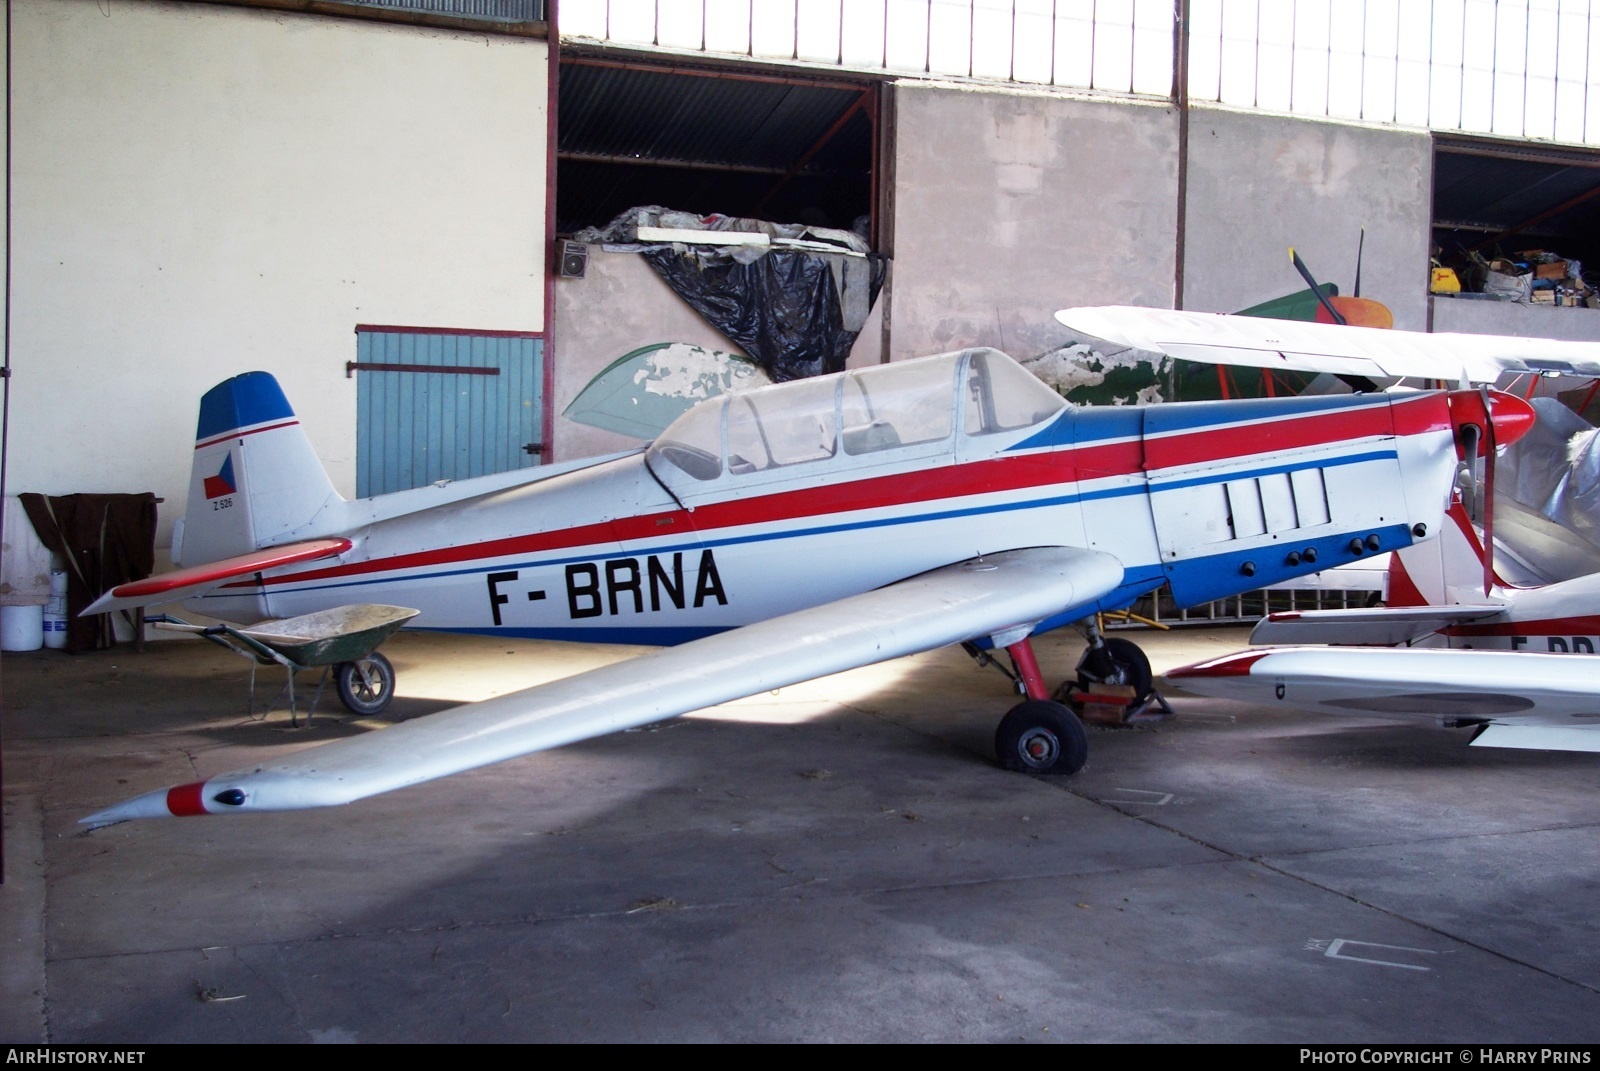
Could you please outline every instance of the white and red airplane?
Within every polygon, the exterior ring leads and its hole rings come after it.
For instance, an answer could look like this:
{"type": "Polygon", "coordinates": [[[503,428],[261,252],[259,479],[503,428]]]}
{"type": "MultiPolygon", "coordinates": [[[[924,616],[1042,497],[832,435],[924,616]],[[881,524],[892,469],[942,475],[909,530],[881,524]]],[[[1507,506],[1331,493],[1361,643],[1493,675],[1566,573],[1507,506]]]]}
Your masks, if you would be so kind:
{"type": "Polygon", "coordinates": [[[1600,663],[1571,655],[1595,655],[1600,643],[1600,573],[1554,583],[1517,584],[1507,581],[1485,550],[1485,542],[1459,501],[1448,511],[1441,538],[1397,552],[1390,563],[1388,604],[1380,608],[1274,613],[1252,630],[1251,643],[1333,646],[1284,646],[1245,651],[1170,671],[1167,677],[1198,693],[1336,713],[1361,713],[1420,718],[1452,727],[1475,728],[1474,746],[1600,752],[1600,663]]]}
{"type": "MultiPolygon", "coordinates": [[[[1474,745],[1549,750],[1600,751],[1600,663],[1561,656],[1600,652],[1600,572],[1549,583],[1504,548],[1494,554],[1493,515],[1494,503],[1492,462],[1465,483],[1487,536],[1475,526],[1464,501],[1452,504],[1438,539],[1401,549],[1391,559],[1386,607],[1272,614],[1252,631],[1251,643],[1278,646],[1240,652],[1169,671],[1166,677],[1197,693],[1334,713],[1411,717],[1475,730],[1474,745]]],[[[1592,344],[1494,336],[1432,335],[1122,307],[1063,311],[1057,317],[1070,326],[1117,344],[1192,360],[1375,377],[1421,377],[1484,383],[1511,374],[1600,376],[1600,348],[1592,344]]],[[[1524,535],[1557,550],[1564,534],[1534,515],[1514,518],[1524,535]]]]}
{"type": "Polygon", "coordinates": [[[975,349],[751,390],[701,402],[640,451],[348,501],[335,492],[274,379],[258,371],[226,381],[202,399],[187,514],[173,551],[180,571],[113,589],[90,612],[185,598],[194,609],[232,621],[282,617],[360,601],[417,607],[416,627],[518,636],[676,645],[621,663],[303,751],[285,760],[139,796],[83,819],[91,827],[138,817],[235,813],[333,805],[879,661],[964,641],[1008,649],[1027,699],[1004,716],[995,735],[1001,762],[1012,769],[1070,774],[1085,761],[1084,728],[1042,680],[1028,637],[1073,622],[1091,638],[1081,673],[1092,680],[1137,678],[1138,648],[1098,637],[1092,618],[1162,586],[1185,606],[1414,543],[1439,532],[1463,440],[1512,440],[1532,422],[1520,399],[1468,391],[1075,409],[997,350],[975,349]]]}
{"type": "Polygon", "coordinates": [[[1319,372],[1370,379],[1417,378],[1462,384],[1493,384],[1505,374],[1600,376],[1600,344],[1526,337],[1408,331],[1234,315],[1120,306],[1061,309],[1055,316],[1063,325],[1119,346],[1196,362],[1319,372]]]}

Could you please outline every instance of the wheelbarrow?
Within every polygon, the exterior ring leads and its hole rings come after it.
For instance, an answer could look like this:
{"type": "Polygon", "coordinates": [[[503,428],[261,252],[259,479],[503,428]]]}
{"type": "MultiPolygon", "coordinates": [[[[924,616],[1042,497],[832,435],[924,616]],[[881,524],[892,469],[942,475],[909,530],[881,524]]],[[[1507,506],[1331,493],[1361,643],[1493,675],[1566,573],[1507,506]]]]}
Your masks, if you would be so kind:
{"type": "Polygon", "coordinates": [[[297,672],[321,667],[323,671],[308,711],[307,725],[313,717],[318,700],[331,675],[342,704],[355,714],[374,715],[382,712],[393,698],[395,675],[391,662],[375,649],[420,610],[380,604],[354,604],[280,620],[268,620],[243,629],[227,624],[195,625],[167,615],[151,619],[157,628],[195,634],[252,660],[249,700],[251,715],[255,714],[254,702],[256,667],[276,664],[285,668],[292,726],[299,727],[295,682],[297,672]]]}

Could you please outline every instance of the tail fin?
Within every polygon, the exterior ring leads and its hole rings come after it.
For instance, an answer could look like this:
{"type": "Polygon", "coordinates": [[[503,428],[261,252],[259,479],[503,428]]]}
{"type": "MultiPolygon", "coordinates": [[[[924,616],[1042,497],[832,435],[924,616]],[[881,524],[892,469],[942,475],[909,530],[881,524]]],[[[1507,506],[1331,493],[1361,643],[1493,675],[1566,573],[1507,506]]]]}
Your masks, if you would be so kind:
{"type": "Polygon", "coordinates": [[[230,379],[206,392],[201,401],[184,528],[173,550],[179,565],[197,565],[241,554],[281,541],[304,529],[331,502],[341,501],[274,376],[264,372],[251,372],[230,379]]]}
{"type": "MultiPolygon", "coordinates": [[[[1458,499],[1448,508],[1438,538],[1415,543],[1394,553],[1391,559],[1387,604],[1392,607],[1449,605],[1482,603],[1484,599],[1484,547],[1481,536],[1471,522],[1462,503],[1458,499]]],[[[1506,581],[1497,574],[1494,581],[1497,587],[1506,587],[1506,581]]]]}

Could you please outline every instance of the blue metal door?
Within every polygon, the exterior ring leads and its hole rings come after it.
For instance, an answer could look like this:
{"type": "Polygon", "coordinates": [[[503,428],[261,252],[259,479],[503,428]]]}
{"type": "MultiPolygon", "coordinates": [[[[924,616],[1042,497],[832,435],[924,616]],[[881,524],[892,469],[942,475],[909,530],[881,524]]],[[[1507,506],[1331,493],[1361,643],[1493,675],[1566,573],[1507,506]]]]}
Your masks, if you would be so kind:
{"type": "Polygon", "coordinates": [[[535,334],[357,326],[358,358],[346,367],[358,380],[357,495],[367,497],[434,483],[490,474],[540,464],[543,448],[541,440],[543,339],[535,334]]]}

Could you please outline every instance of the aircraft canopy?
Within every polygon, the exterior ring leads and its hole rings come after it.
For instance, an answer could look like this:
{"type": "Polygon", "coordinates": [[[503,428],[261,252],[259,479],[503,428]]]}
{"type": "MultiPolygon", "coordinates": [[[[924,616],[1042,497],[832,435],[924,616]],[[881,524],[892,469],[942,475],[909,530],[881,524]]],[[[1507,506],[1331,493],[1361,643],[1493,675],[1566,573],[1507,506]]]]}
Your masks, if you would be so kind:
{"type": "Polygon", "coordinates": [[[677,483],[675,470],[695,481],[707,482],[764,471],[918,447],[953,444],[957,425],[968,438],[1029,427],[1058,415],[1068,403],[998,349],[976,348],[790,382],[711,399],[693,408],[669,426],[647,452],[653,470],[670,483],[677,483]]]}

